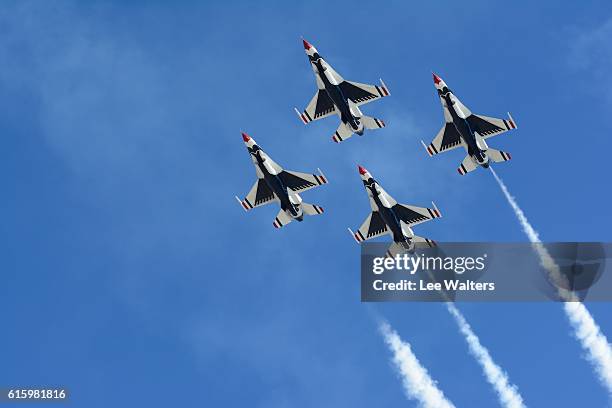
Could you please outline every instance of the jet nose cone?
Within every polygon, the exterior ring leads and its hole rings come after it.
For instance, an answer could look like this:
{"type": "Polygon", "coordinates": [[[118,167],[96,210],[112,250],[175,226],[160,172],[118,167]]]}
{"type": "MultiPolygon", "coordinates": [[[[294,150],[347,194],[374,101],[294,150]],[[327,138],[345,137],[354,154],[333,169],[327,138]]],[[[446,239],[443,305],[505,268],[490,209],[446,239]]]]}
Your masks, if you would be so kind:
{"type": "Polygon", "coordinates": [[[302,38],[303,42],[303,43],[305,50],[309,50],[313,47],[312,46],[307,40],[303,39],[302,38]]]}
{"type": "Polygon", "coordinates": [[[367,172],[367,170],[363,167],[360,165],[358,167],[359,172],[361,175],[365,175],[367,172]]]}
{"type": "Polygon", "coordinates": [[[243,140],[245,143],[250,141],[251,139],[251,137],[245,133],[243,132],[242,131],[242,136],[243,140]]]}
{"type": "Polygon", "coordinates": [[[441,82],[442,82],[442,80],[439,76],[434,73],[432,73],[433,77],[434,84],[437,85],[441,82]]]}

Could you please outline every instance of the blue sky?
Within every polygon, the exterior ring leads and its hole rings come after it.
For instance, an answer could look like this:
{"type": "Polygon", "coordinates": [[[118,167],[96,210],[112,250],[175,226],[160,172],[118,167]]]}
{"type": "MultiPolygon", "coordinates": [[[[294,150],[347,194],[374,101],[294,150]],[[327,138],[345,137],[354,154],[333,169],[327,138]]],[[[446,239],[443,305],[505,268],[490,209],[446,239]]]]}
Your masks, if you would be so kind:
{"type": "MultiPolygon", "coordinates": [[[[409,406],[372,316],[387,317],[456,406],[492,406],[498,403],[444,307],[437,304],[361,304],[359,300],[359,249],[345,229],[359,226],[370,209],[355,166],[362,163],[398,201],[422,206],[434,199],[445,217],[417,228],[416,233],[440,241],[526,241],[492,176],[481,170],[462,178],[454,170],[464,156],[457,151],[430,159],[418,141],[432,139],[442,124],[442,113],[430,76],[435,70],[473,112],[499,117],[511,111],[520,129],[490,141],[491,146],[512,152],[513,161],[495,167],[545,241],[609,241],[612,217],[609,212],[610,92],[612,10],[605,0],[561,5],[557,2],[363,2],[283,2],[131,3],[130,2],[4,2],[0,14],[0,108],[1,159],[0,307],[2,320],[0,385],[64,385],[73,391],[73,406],[102,407],[115,406],[334,407],[409,406]],[[314,80],[299,38],[305,36],[346,79],[372,84],[382,77],[393,95],[364,107],[363,112],[386,120],[388,127],[336,146],[330,139],[338,124],[335,117],[304,126],[292,110],[305,107],[315,91],[314,80]],[[327,213],[277,231],[271,225],[277,209],[267,206],[245,214],[232,196],[247,194],[255,174],[239,134],[246,130],[281,166],[301,172],[322,168],[331,184],[304,194],[304,200],[324,206],[327,213]]],[[[594,376],[557,304],[459,304],[471,324],[530,406],[607,406],[609,398],[594,376]]],[[[604,333],[612,334],[609,304],[588,304],[604,333]]]]}

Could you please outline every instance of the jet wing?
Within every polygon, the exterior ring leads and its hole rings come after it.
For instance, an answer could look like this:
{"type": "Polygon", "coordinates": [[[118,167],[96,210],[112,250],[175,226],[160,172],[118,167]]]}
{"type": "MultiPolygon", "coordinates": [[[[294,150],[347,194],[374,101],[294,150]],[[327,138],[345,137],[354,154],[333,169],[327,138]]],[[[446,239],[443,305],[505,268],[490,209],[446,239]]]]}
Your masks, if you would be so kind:
{"type": "Polygon", "coordinates": [[[237,196],[236,198],[240,203],[245,210],[248,211],[256,207],[278,201],[277,197],[270,188],[263,178],[259,178],[255,183],[245,198],[241,201],[237,196]]]}
{"type": "Polygon", "coordinates": [[[463,145],[463,142],[459,133],[452,122],[447,122],[438,133],[432,142],[427,146],[423,141],[422,143],[430,156],[432,156],[448,150],[451,150],[463,145]]]}
{"type": "Polygon", "coordinates": [[[382,98],[390,95],[387,86],[381,81],[381,85],[371,85],[348,81],[344,81],[338,85],[346,97],[358,105],[365,104],[379,98],[382,98]]]}
{"type": "Polygon", "coordinates": [[[500,134],[517,127],[510,114],[508,119],[501,119],[495,118],[472,114],[466,119],[473,130],[483,137],[485,139],[500,134]]]}
{"type": "Polygon", "coordinates": [[[308,190],[315,187],[328,183],[327,179],[325,177],[322,173],[320,175],[288,171],[285,170],[278,174],[278,176],[286,187],[290,189],[295,192],[299,192],[308,190]]]}
{"type": "Polygon", "coordinates": [[[382,217],[378,211],[372,211],[368,216],[364,222],[357,231],[356,233],[351,232],[357,242],[361,242],[380,236],[391,233],[388,228],[382,217]]]}
{"type": "Polygon", "coordinates": [[[306,108],[301,114],[297,109],[294,109],[304,124],[329,116],[336,113],[336,108],[333,102],[324,89],[319,89],[306,108]]]}
{"type": "Polygon", "coordinates": [[[429,208],[419,207],[402,204],[397,204],[392,207],[395,213],[401,221],[402,221],[409,227],[428,221],[432,219],[441,217],[440,211],[434,206],[434,208],[429,208]]]}

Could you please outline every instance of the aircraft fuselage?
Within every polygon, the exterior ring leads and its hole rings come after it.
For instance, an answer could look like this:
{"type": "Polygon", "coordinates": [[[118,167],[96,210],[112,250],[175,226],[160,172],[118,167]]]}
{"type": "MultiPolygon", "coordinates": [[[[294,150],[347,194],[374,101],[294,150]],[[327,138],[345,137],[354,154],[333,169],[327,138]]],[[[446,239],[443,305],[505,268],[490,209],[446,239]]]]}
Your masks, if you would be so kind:
{"type": "Polygon", "coordinates": [[[349,106],[348,99],[344,94],[339,86],[332,83],[331,82],[325,73],[325,68],[322,63],[322,59],[317,52],[311,57],[309,57],[315,66],[320,79],[323,82],[325,91],[340,113],[341,121],[350,125],[353,131],[359,135],[362,135],[364,130],[363,126],[360,126],[360,120],[353,115],[349,106]]]}
{"type": "Polygon", "coordinates": [[[468,121],[457,112],[455,108],[454,103],[451,97],[451,92],[447,91],[444,95],[440,92],[444,100],[448,110],[452,118],[453,124],[467,147],[467,153],[480,165],[485,168],[489,166],[486,154],[478,145],[476,140],[476,136],[468,121]]]}
{"type": "Polygon", "coordinates": [[[257,165],[264,177],[264,181],[279,199],[281,208],[284,211],[297,221],[303,221],[303,212],[300,205],[292,203],[286,187],[278,175],[274,174],[268,169],[264,163],[264,159],[258,152],[263,151],[256,145],[249,149],[249,153],[256,159],[257,165]]]}
{"type": "Polygon", "coordinates": [[[375,187],[376,182],[372,179],[369,179],[366,183],[364,180],[364,186],[372,193],[372,197],[378,208],[378,210],[383,220],[392,233],[393,241],[397,243],[402,243],[410,245],[409,239],[403,233],[400,221],[393,209],[388,207],[381,199],[381,197],[375,187]]]}

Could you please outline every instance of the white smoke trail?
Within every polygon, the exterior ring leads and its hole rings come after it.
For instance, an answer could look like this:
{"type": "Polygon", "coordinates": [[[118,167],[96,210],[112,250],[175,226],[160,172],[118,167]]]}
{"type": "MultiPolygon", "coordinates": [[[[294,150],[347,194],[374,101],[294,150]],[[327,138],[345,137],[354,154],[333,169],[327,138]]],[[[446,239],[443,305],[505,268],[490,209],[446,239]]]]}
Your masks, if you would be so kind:
{"type": "MultiPolygon", "coordinates": [[[[586,354],[586,358],[592,365],[599,379],[612,395],[612,350],[608,341],[584,305],[580,303],[574,294],[566,290],[560,289],[559,294],[564,301],[564,310],[574,331],[574,335],[579,341],[586,354]]],[[[558,267],[540,240],[538,235],[531,225],[503,182],[491,167],[492,173],[509,203],[513,209],[523,229],[538,255],[542,265],[549,273],[552,279],[557,282],[563,278],[558,267]]],[[[559,288],[564,285],[555,285],[559,288]]]]}
{"type": "MultiPolygon", "coordinates": [[[[518,392],[518,388],[509,382],[508,375],[495,363],[487,349],[481,344],[479,339],[461,312],[455,306],[452,300],[447,296],[445,292],[439,291],[440,295],[446,300],[446,305],[449,312],[454,318],[461,332],[464,336],[468,344],[469,350],[472,355],[482,367],[486,379],[493,387],[498,396],[500,403],[503,407],[514,408],[521,408],[525,407],[522,397],[518,392]]],[[[433,279],[433,275],[429,276],[433,279]]]]}
{"type": "Polygon", "coordinates": [[[409,343],[403,342],[397,333],[391,327],[388,323],[383,321],[380,325],[380,331],[384,338],[386,343],[393,354],[393,361],[401,377],[406,394],[409,399],[418,401],[420,407],[427,408],[452,408],[455,406],[444,395],[442,391],[438,388],[436,383],[429,375],[425,367],[422,366],[412,351],[409,343]]]}
{"type": "Polygon", "coordinates": [[[449,311],[454,318],[467,342],[470,352],[482,367],[485,376],[487,380],[494,388],[503,407],[514,408],[521,408],[525,406],[516,386],[510,383],[507,374],[494,362],[487,349],[481,344],[479,339],[473,331],[471,327],[459,310],[455,307],[453,303],[447,302],[446,304],[449,311]]]}

